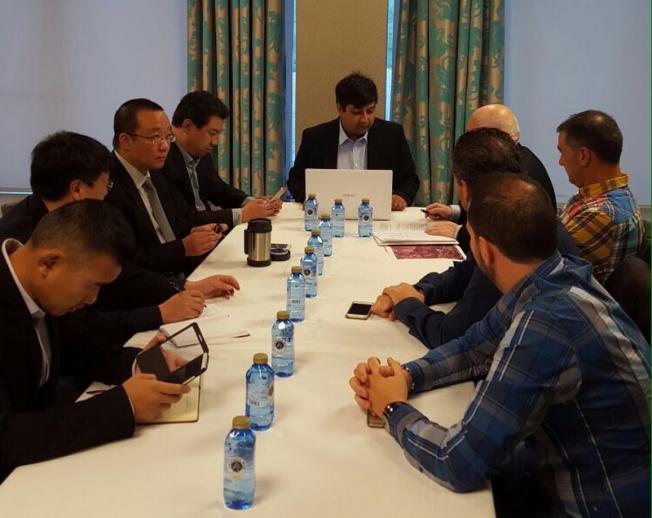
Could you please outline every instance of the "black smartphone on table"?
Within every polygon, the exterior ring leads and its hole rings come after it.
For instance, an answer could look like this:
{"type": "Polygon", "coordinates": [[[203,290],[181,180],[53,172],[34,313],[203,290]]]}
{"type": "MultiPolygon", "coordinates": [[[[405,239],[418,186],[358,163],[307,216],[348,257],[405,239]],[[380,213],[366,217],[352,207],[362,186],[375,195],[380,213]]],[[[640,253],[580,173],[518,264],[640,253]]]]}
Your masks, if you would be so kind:
{"type": "Polygon", "coordinates": [[[359,319],[364,320],[369,318],[371,311],[372,304],[365,302],[352,302],[349,308],[345,314],[346,318],[353,319],[359,319]]]}

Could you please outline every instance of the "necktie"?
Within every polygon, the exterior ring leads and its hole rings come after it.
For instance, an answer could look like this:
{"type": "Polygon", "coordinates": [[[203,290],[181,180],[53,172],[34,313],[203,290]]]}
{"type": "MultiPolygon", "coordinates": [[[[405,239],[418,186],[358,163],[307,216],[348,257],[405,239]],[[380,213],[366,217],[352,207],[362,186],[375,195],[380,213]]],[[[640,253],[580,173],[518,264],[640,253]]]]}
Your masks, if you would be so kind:
{"type": "Polygon", "coordinates": [[[152,182],[150,177],[147,177],[143,185],[144,190],[148,197],[154,218],[158,224],[161,232],[166,243],[167,242],[174,241],[176,237],[172,229],[162,206],[156,190],[152,182]]]}
{"type": "Polygon", "coordinates": [[[39,343],[41,347],[42,357],[40,382],[40,386],[46,383],[49,377],[51,353],[47,325],[44,314],[40,315],[36,314],[32,317],[39,343]]]}
{"type": "Polygon", "coordinates": [[[195,207],[198,211],[202,211],[206,210],[206,208],[200,197],[199,192],[199,186],[198,179],[195,167],[197,162],[193,161],[188,164],[188,168],[191,184],[192,189],[195,202],[195,207]]]}

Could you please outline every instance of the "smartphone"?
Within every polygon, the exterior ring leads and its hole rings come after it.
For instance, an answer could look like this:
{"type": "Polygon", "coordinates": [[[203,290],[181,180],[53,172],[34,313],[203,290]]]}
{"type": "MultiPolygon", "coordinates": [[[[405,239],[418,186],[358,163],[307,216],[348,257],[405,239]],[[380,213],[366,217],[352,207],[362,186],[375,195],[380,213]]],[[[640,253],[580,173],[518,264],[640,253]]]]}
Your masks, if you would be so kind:
{"type": "MultiPolygon", "coordinates": [[[[197,323],[193,323],[170,336],[163,342],[140,353],[135,359],[141,372],[154,374],[158,380],[178,384],[187,384],[207,370],[209,355],[209,350],[197,323]],[[196,348],[197,356],[189,358],[187,362],[173,371],[170,371],[163,354],[163,349],[172,351],[189,348],[193,344],[196,348]]],[[[194,356],[196,352],[180,353],[181,357],[190,355],[194,356]]]]}
{"type": "Polygon", "coordinates": [[[287,187],[286,186],[282,186],[274,195],[272,198],[274,200],[280,199],[287,191],[287,187]]]}
{"type": "Polygon", "coordinates": [[[385,426],[385,422],[383,417],[381,417],[375,416],[370,410],[368,411],[367,412],[367,425],[372,428],[384,428],[385,426]]]}
{"type": "Polygon", "coordinates": [[[351,319],[359,319],[364,320],[369,318],[371,311],[372,304],[364,302],[353,302],[347,311],[345,317],[351,319]]]}

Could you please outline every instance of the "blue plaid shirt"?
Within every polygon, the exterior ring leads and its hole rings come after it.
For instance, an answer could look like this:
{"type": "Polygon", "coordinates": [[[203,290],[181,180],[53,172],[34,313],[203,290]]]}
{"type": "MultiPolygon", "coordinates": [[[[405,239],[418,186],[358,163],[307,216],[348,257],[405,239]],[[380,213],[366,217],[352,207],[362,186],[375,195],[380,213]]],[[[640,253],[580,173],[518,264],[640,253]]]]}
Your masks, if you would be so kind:
{"type": "Polygon", "coordinates": [[[595,279],[589,264],[582,260],[555,254],[501,298],[485,318],[471,327],[465,335],[428,352],[422,359],[404,365],[412,373],[414,393],[482,377],[463,419],[449,429],[432,422],[408,404],[398,405],[388,420],[389,430],[402,447],[409,461],[439,483],[455,491],[470,491],[483,486],[491,474],[499,471],[522,440],[539,455],[538,481],[549,497],[571,516],[611,517],[624,516],[650,516],[650,348],[635,325],[595,279]]]}

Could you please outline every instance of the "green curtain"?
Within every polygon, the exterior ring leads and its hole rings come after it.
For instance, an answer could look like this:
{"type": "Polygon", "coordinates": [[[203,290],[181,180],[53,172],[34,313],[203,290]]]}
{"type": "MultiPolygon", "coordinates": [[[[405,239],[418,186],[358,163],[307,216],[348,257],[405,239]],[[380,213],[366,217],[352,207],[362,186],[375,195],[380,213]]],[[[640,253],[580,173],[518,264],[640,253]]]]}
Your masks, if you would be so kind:
{"type": "Polygon", "coordinates": [[[392,119],[402,124],[413,153],[421,186],[415,204],[436,202],[449,203],[453,197],[451,163],[452,149],[456,140],[464,131],[471,113],[479,106],[490,103],[501,103],[503,98],[504,0],[400,0],[398,27],[394,63],[392,95],[392,119]]]}
{"type": "Polygon", "coordinates": [[[284,83],[283,48],[283,0],[188,0],[188,91],[207,90],[215,93],[229,108],[231,114],[225,125],[216,153],[218,172],[221,178],[251,195],[273,194],[283,183],[283,157],[284,143],[283,120],[283,87],[284,83]]]}

